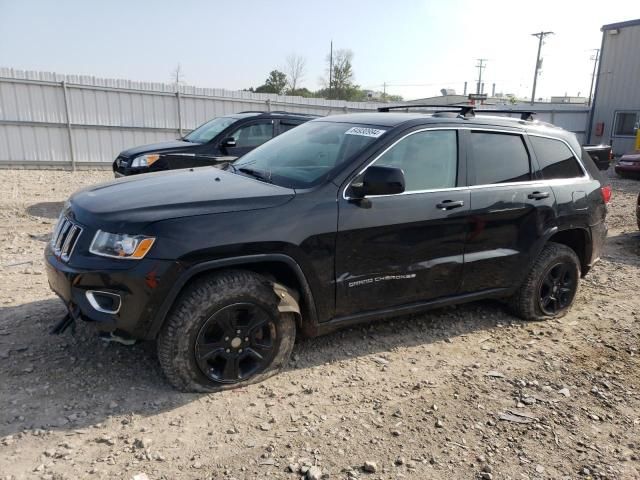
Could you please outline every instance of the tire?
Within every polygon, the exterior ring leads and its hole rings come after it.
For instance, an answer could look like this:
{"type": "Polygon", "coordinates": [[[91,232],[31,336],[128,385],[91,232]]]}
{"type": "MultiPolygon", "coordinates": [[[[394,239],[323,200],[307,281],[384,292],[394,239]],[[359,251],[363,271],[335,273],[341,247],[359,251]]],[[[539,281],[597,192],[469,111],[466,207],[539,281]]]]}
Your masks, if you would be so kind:
{"type": "Polygon", "coordinates": [[[572,304],[578,289],[580,274],[580,262],[575,252],[570,248],[562,244],[549,242],[543,249],[523,283],[511,298],[509,304],[510,308],[515,315],[527,321],[536,321],[562,317],[567,313],[572,304]]]}
{"type": "Polygon", "coordinates": [[[159,334],[157,345],[158,358],[166,378],[176,389],[187,392],[216,392],[244,386],[262,381],[275,374],[286,365],[294,345],[296,333],[295,316],[291,313],[281,314],[278,310],[279,299],[269,282],[258,274],[246,271],[224,271],[197,280],[186,288],[177,300],[159,334]]]}

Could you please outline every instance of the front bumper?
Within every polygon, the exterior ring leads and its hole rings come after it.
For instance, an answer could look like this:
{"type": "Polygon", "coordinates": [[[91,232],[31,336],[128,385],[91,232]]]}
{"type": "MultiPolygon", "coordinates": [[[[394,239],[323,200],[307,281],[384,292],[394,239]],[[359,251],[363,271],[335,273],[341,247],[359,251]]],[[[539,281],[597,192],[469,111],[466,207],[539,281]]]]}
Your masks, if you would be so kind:
{"type": "Polygon", "coordinates": [[[105,268],[100,270],[92,269],[88,270],[71,266],[57,258],[48,246],[45,251],[46,269],[50,288],[58,295],[75,318],[93,322],[100,331],[123,331],[135,338],[149,338],[149,329],[161,309],[162,304],[182,269],[177,262],[148,259],[137,261],[130,261],[132,268],[122,269],[121,260],[105,259],[105,268]],[[120,300],[119,308],[112,313],[106,313],[104,309],[100,309],[86,292],[96,291],[118,296],[120,300]],[[109,263],[119,262],[118,268],[109,269],[109,263]]]}

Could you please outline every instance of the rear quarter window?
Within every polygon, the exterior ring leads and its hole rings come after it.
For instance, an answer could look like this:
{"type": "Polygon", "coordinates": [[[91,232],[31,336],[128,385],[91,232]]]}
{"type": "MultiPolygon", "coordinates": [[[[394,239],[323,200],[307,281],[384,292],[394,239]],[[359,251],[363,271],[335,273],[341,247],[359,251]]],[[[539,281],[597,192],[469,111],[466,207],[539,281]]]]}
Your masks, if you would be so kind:
{"type": "Polygon", "coordinates": [[[543,178],[548,179],[565,179],[582,177],[584,173],[573,153],[565,143],[559,140],[542,137],[530,136],[529,139],[533,147],[543,178]]]}

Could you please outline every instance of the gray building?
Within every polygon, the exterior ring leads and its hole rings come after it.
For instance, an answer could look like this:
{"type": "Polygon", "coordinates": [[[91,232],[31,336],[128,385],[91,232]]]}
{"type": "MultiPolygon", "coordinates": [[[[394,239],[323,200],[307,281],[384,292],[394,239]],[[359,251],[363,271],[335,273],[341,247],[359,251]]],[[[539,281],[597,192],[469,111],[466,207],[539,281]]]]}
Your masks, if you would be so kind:
{"type": "Polygon", "coordinates": [[[615,154],[620,155],[633,150],[635,142],[635,133],[640,125],[640,19],[602,26],[603,35],[593,103],[589,125],[589,143],[611,143],[615,154]]]}

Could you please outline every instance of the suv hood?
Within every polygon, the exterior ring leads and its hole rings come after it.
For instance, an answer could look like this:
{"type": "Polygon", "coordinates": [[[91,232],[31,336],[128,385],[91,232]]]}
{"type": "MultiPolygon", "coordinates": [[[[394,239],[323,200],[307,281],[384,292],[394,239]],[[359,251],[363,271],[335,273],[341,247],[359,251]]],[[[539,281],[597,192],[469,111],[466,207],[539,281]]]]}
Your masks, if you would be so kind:
{"type": "Polygon", "coordinates": [[[157,143],[135,147],[122,151],[119,155],[128,158],[132,158],[139,155],[147,153],[153,153],[185,148],[186,147],[192,147],[199,144],[178,140],[174,141],[170,141],[157,143]]]}
{"type": "Polygon", "coordinates": [[[68,214],[76,219],[80,224],[117,232],[133,232],[146,224],[162,220],[190,216],[270,208],[287,202],[295,196],[295,190],[262,182],[252,178],[210,167],[161,172],[129,177],[90,187],[75,193],[69,200],[68,214]]]}

